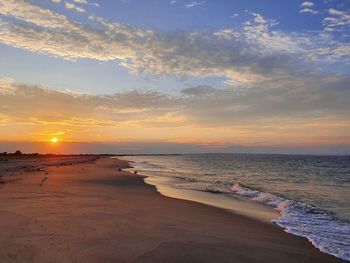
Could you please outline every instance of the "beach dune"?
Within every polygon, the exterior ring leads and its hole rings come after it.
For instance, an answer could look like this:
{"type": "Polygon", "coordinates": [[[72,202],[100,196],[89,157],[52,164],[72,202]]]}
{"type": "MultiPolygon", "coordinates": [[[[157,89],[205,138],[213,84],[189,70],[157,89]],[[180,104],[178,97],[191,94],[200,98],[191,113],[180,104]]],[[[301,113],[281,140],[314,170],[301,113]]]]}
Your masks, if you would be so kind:
{"type": "Polygon", "coordinates": [[[101,158],[88,163],[81,163],[65,166],[51,166],[42,171],[37,171],[13,175],[14,182],[0,185],[0,262],[85,262],[157,262],[161,263],[172,262],[329,262],[343,262],[333,257],[322,253],[305,239],[287,234],[280,228],[272,224],[262,222],[221,209],[189,201],[165,197],[159,194],[154,187],[144,183],[142,175],[136,175],[123,171],[118,171],[118,167],[128,167],[128,162],[110,158],[101,158]]]}

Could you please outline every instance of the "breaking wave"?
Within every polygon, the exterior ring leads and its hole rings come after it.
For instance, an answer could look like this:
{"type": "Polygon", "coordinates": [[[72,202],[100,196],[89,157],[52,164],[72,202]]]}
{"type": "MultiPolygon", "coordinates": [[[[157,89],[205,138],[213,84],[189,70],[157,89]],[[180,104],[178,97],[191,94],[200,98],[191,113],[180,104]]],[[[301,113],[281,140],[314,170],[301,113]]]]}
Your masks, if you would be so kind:
{"type": "Polygon", "coordinates": [[[266,204],[272,207],[280,213],[280,217],[273,222],[285,229],[286,232],[307,238],[312,244],[323,252],[345,260],[350,260],[350,225],[337,219],[329,213],[306,203],[291,200],[269,193],[259,191],[245,186],[239,183],[235,183],[231,188],[231,192],[248,198],[254,201],[266,204]]]}

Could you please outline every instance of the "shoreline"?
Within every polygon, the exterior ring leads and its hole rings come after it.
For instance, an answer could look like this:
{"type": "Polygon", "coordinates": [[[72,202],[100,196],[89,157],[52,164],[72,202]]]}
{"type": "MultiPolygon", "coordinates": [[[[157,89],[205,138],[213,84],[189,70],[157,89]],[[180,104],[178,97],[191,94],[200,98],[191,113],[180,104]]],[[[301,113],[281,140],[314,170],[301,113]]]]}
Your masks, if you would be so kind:
{"type": "MultiPolygon", "coordinates": [[[[228,180],[224,181],[226,188],[215,185],[216,181],[211,181],[207,177],[203,178],[194,176],[200,172],[207,175],[206,170],[193,170],[189,165],[186,169],[185,160],[181,163],[182,159],[175,159],[181,169],[177,170],[176,166],[173,166],[171,159],[150,159],[132,158],[130,164],[135,169],[140,171],[147,176],[144,180],[147,184],[154,185],[162,195],[179,199],[192,201],[211,206],[222,208],[237,214],[245,216],[280,227],[282,230],[291,235],[306,238],[314,247],[322,252],[336,257],[346,261],[350,261],[350,255],[348,249],[350,244],[348,239],[349,227],[347,220],[343,221],[327,211],[302,201],[295,201],[296,199],[289,198],[279,193],[261,190],[236,182],[231,184],[228,180]],[[183,172],[184,169],[194,172],[183,172]]],[[[218,180],[225,180],[224,176],[220,177],[220,168],[216,167],[215,171],[209,170],[209,174],[217,175],[218,180]]]]}
{"type": "MultiPolygon", "coordinates": [[[[173,187],[173,186],[182,181],[175,178],[167,178],[145,174],[138,174],[144,177],[144,183],[148,185],[154,186],[157,192],[166,197],[189,201],[198,203],[217,208],[223,209],[239,215],[246,216],[256,220],[271,224],[275,224],[272,221],[279,218],[280,214],[270,206],[263,203],[254,202],[244,197],[238,195],[227,197],[224,193],[220,192],[203,191],[194,189],[185,189],[173,187]]],[[[133,166],[134,162],[127,159],[128,156],[116,156],[110,158],[116,158],[128,162],[129,166],[126,171],[132,172],[138,169],[138,167],[133,166]]]]}
{"type": "Polygon", "coordinates": [[[262,222],[221,209],[202,204],[164,196],[159,193],[154,186],[147,185],[144,181],[144,176],[135,175],[125,171],[118,172],[118,168],[126,168],[128,162],[110,158],[100,158],[94,163],[87,163],[64,166],[52,166],[47,168],[48,178],[43,186],[38,185],[45,174],[39,171],[20,175],[22,180],[0,186],[0,244],[3,249],[0,253],[0,262],[177,262],[323,262],[346,262],[332,256],[322,253],[304,238],[293,236],[284,232],[280,227],[262,222]]]}
{"type": "Polygon", "coordinates": [[[144,182],[149,185],[155,186],[156,190],[163,196],[177,199],[190,201],[230,211],[230,212],[244,216],[267,223],[272,224],[272,221],[278,219],[279,213],[267,205],[249,200],[241,196],[229,197],[223,193],[217,192],[204,191],[189,189],[185,189],[175,188],[171,186],[172,183],[176,184],[177,180],[170,179],[168,178],[164,179],[156,178],[151,176],[145,175],[144,182]]]}

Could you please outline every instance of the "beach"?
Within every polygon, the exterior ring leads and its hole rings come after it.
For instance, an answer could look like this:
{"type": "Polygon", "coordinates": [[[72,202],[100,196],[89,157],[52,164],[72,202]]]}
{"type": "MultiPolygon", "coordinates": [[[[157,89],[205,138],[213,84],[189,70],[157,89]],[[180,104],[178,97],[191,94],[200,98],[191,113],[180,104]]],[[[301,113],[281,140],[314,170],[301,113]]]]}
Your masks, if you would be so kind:
{"type": "Polygon", "coordinates": [[[106,157],[86,159],[88,157],[77,157],[74,161],[56,163],[49,166],[42,164],[44,168],[27,171],[12,171],[11,175],[3,175],[0,189],[0,262],[221,262],[345,262],[332,256],[322,253],[306,239],[285,233],[283,229],[271,223],[264,222],[230,211],[190,201],[166,197],[157,192],[156,188],[145,183],[142,175],[118,170],[130,167],[127,161],[106,157]]]}

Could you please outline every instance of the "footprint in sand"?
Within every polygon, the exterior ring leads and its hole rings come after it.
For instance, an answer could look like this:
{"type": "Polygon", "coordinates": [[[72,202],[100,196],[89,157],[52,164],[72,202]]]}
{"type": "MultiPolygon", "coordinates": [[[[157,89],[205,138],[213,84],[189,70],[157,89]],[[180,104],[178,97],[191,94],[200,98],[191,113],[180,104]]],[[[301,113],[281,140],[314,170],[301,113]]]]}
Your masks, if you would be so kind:
{"type": "Polygon", "coordinates": [[[47,179],[48,179],[48,173],[46,173],[44,177],[42,179],[40,185],[40,187],[42,187],[47,179]]]}

